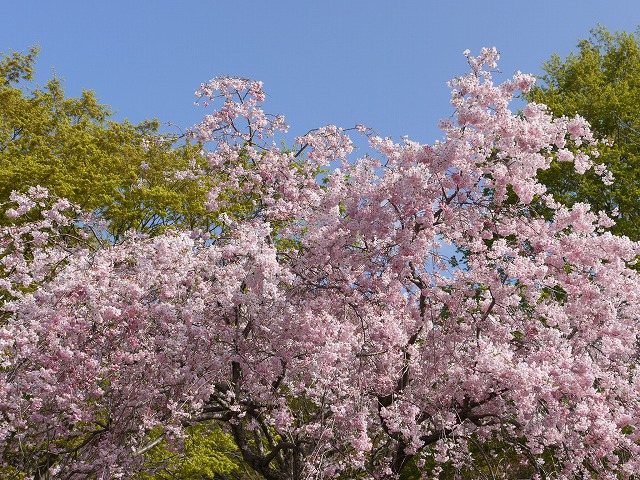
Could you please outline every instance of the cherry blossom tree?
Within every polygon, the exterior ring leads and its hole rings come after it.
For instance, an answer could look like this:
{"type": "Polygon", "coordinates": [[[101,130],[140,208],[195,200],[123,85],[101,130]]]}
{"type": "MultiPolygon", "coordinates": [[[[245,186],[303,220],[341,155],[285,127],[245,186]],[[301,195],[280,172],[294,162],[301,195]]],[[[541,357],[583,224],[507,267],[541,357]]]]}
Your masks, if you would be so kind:
{"type": "Polygon", "coordinates": [[[441,123],[444,139],[430,146],[378,137],[361,125],[349,132],[330,125],[299,136],[294,152],[276,147],[274,134],[287,128],[282,118],[264,114],[262,84],[238,78],[215,78],[197,91],[201,104],[223,103],[192,130],[192,136],[209,145],[208,161],[221,182],[208,195],[208,208],[219,215],[220,227],[213,232],[174,230],[150,239],[132,231],[122,243],[99,246],[100,226],[66,213],[75,207],[36,188],[28,195],[14,195],[7,213],[17,221],[1,231],[2,325],[0,332],[0,444],[4,466],[41,478],[129,478],[145,467],[145,454],[163,439],[178,449],[186,426],[212,420],[225,424],[247,464],[268,480],[319,478],[437,478],[443,472],[469,472],[479,478],[511,477],[517,471],[533,478],[629,478],[640,473],[640,378],[637,370],[640,292],[638,273],[630,267],[640,252],[639,244],[603,231],[613,220],[579,202],[570,208],[555,202],[535,176],[555,159],[574,163],[576,171],[595,170],[606,183],[613,179],[595,160],[598,146],[583,118],[554,118],[544,105],[529,104],[517,115],[508,108],[517,92],[527,92],[535,79],[519,72],[499,86],[491,82],[498,55],[495,49],[483,49],[478,58],[466,53],[471,73],[451,81],[454,117],[441,123]],[[373,153],[353,161],[351,134],[368,136],[373,153]]]}

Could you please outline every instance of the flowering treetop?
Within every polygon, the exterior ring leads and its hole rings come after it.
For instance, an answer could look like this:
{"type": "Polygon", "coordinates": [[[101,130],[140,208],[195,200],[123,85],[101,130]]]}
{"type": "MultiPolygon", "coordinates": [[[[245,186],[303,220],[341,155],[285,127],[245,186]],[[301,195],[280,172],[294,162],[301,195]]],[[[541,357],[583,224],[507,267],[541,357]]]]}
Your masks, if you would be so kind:
{"type": "Polygon", "coordinates": [[[451,82],[454,117],[441,123],[445,139],[430,146],[378,137],[359,125],[354,133],[367,135],[375,154],[352,162],[351,132],[329,125],[297,138],[297,150],[283,150],[270,141],[275,131],[286,128],[283,118],[265,115],[261,82],[218,77],[196,92],[203,103],[222,101],[222,106],[193,129],[191,136],[212,146],[206,157],[221,181],[208,195],[208,208],[220,214],[221,226],[209,236],[174,230],[150,239],[132,234],[119,245],[99,246],[75,230],[87,231],[92,223],[53,213],[71,206],[49,201],[43,192],[13,198],[12,216],[31,220],[2,229],[3,314],[0,335],[0,446],[5,464],[30,472],[55,472],[63,478],[126,477],[145,467],[144,456],[159,428],[168,440],[178,442],[185,425],[210,420],[225,422],[248,465],[268,479],[357,477],[387,479],[416,468],[436,478],[442,468],[469,469],[483,461],[489,476],[510,476],[516,466],[542,478],[572,478],[577,475],[624,479],[639,473],[640,381],[637,374],[640,291],[637,272],[629,267],[640,252],[638,244],[605,232],[613,220],[581,203],[570,209],[553,201],[535,175],[554,161],[573,162],[578,172],[593,168],[609,182],[607,171],[593,163],[596,144],[583,118],[555,118],[543,105],[529,104],[517,115],[508,109],[517,91],[527,91],[535,79],[521,73],[495,86],[490,72],[499,57],[494,49],[484,49],[478,57],[467,56],[472,72],[451,82]],[[318,173],[337,160],[342,164],[318,181],[318,173]]]}

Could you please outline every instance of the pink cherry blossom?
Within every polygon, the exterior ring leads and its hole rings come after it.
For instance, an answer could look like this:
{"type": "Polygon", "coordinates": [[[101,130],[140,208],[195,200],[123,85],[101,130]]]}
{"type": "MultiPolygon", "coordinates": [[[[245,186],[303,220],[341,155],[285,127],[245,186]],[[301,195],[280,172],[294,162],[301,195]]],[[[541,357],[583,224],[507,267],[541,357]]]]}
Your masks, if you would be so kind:
{"type": "MultiPolygon", "coordinates": [[[[584,119],[555,118],[544,105],[529,104],[517,115],[510,108],[514,95],[531,87],[533,77],[518,72],[503,84],[494,85],[491,73],[499,57],[496,49],[484,49],[477,58],[465,52],[472,72],[451,82],[454,117],[441,123],[444,139],[431,145],[380,137],[361,125],[349,130],[329,125],[299,136],[293,150],[276,147],[273,135],[286,128],[283,117],[264,114],[262,83],[224,76],[202,85],[196,94],[219,107],[192,129],[191,136],[207,144],[211,171],[227,181],[211,189],[207,206],[219,215],[219,227],[206,239],[196,231],[171,230],[151,239],[132,232],[117,245],[100,235],[100,225],[64,200],[50,199],[42,188],[12,195],[6,211],[13,224],[0,228],[0,319],[0,446],[3,464],[33,475],[39,469],[61,478],[128,478],[145,468],[144,453],[154,445],[151,433],[159,431],[177,448],[188,424],[214,420],[232,435],[247,465],[269,479],[348,478],[394,479],[413,464],[429,479],[444,469],[464,469],[482,461],[496,479],[508,477],[508,459],[523,460],[533,478],[631,478],[640,475],[640,377],[637,369],[640,328],[640,281],[634,265],[640,245],[606,231],[616,220],[581,203],[569,208],[554,201],[535,176],[554,161],[573,161],[579,173],[592,168],[607,181],[609,173],[593,159],[595,142],[584,119]],[[369,136],[372,154],[354,160],[352,134],[369,136]],[[508,448],[506,458],[492,458],[487,452],[495,444],[508,448]],[[326,171],[337,160],[341,168],[326,171]]],[[[166,172],[175,179],[192,173],[166,172]]]]}

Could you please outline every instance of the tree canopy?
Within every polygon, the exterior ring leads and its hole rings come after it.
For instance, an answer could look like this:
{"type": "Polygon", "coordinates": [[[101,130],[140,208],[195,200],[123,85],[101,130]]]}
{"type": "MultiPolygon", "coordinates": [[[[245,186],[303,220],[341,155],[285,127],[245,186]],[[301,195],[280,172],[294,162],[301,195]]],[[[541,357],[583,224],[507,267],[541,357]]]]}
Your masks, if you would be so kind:
{"type": "Polygon", "coordinates": [[[127,230],[135,230],[142,234],[157,234],[169,225],[190,228],[201,227],[208,228],[211,221],[204,206],[206,193],[210,187],[210,178],[201,174],[207,167],[207,163],[200,153],[201,146],[196,143],[178,143],[178,136],[160,133],[158,121],[147,121],[134,125],[126,121],[118,122],[111,120],[112,111],[108,106],[100,104],[92,91],[85,91],[77,98],[66,98],[61,80],[53,76],[43,88],[35,85],[33,78],[38,49],[34,47],[28,54],[15,53],[0,57],[0,204],[5,204],[13,190],[25,191],[37,185],[46,188],[54,195],[66,198],[88,212],[94,212],[108,222],[108,233],[117,242],[127,230]]]}
{"type": "Polygon", "coordinates": [[[571,165],[559,161],[552,164],[550,169],[540,172],[539,177],[557,199],[569,205],[579,202],[590,203],[595,210],[603,210],[616,217],[616,225],[610,228],[612,232],[626,235],[635,240],[640,239],[640,114],[640,45],[635,34],[623,32],[612,33],[602,26],[591,32],[591,37],[578,42],[578,50],[565,58],[555,55],[543,66],[542,84],[533,88],[526,96],[527,100],[546,104],[555,115],[581,115],[589,121],[595,135],[612,144],[600,144],[597,148],[600,154],[597,160],[610,170],[616,181],[604,187],[592,170],[582,175],[576,174],[571,165]]]}
{"type": "Polygon", "coordinates": [[[536,175],[562,159],[579,173],[593,170],[604,187],[610,182],[607,169],[588,155],[598,146],[584,117],[556,117],[534,102],[515,115],[509,107],[516,93],[530,90],[535,78],[519,73],[499,85],[491,80],[499,58],[496,49],[483,49],[477,57],[466,52],[470,72],[450,82],[455,116],[441,124],[445,137],[431,146],[379,137],[361,125],[349,130],[327,125],[299,136],[294,151],[279,147],[275,135],[287,127],[282,118],[263,111],[265,96],[261,82],[224,76],[201,85],[198,96],[217,107],[188,133],[191,140],[207,146],[205,175],[212,179],[205,206],[216,218],[216,229],[174,228],[149,236],[131,234],[108,246],[65,239],[91,237],[93,220],[66,200],[53,197],[41,187],[10,195],[4,214],[12,221],[0,228],[3,303],[0,333],[0,447],[3,465],[38,478],[120,478],[146,475],[166,453],[153,449],[163,442],[167,452],[188,444],[184,432],[202,433],[212,421],[224,425],[245,465],[268,480],[438,478],[442,472],[473,474],[481,478],[631,478],[640,475],[640,377],[637,370],[640,329],[640,276],[634,268],[640,244],[605,230],[615,223],[606,212],[577,201],[567,205],[548,194],[536,175]],[[353,160],[353,134],[366,136],[372,153],[353,160]],[[319,178],[318,172],[336,163],[341,166],[319,178]],[[451,258],[456,248],[466,252],[460,259],[451,258]]]}

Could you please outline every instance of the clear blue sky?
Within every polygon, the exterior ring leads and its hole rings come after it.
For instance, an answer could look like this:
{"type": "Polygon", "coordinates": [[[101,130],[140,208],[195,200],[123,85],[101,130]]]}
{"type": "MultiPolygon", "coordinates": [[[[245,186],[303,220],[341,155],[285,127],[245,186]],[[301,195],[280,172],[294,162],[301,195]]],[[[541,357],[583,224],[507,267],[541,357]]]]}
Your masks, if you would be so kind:
{"type": "Polygon", "coordinates": [[[466,71],[466,63],[462,53],[467,48],[476,54],[482,46],[496,46],[503,56],[500,66],[505,78],[516,70],[541,74],[540,66],[553,52],[564,56],[599,23],[613,30],[634,31],[640,22],[640,0],[539,0],[526,2],[479,0],[396,1],[366,0],[281,1],[147,0],[28,0],[4,2],[0,16],[0,51],[24,50],[38,42],[42,49],[37,68],[40,83],[50,77],[53,68],[64,80],[69,95],[76,95],[83,89],[95,90],[100,100],[116,109],[118,119],[126,118],[136,122],[148,117],[188,127],[198,121],[204,111],[193,106],[193,93],[200,83],[223,73],[262,80],[269,97],[265,110],[285,115],[294,135],[324,124],[334,124],[346,127],[362,122],[385,136],[409,135],[411,139],[428,144],[440,137],[437,127],[438,120],[453,113],[448,101],[447,80],[466,71]]]}

